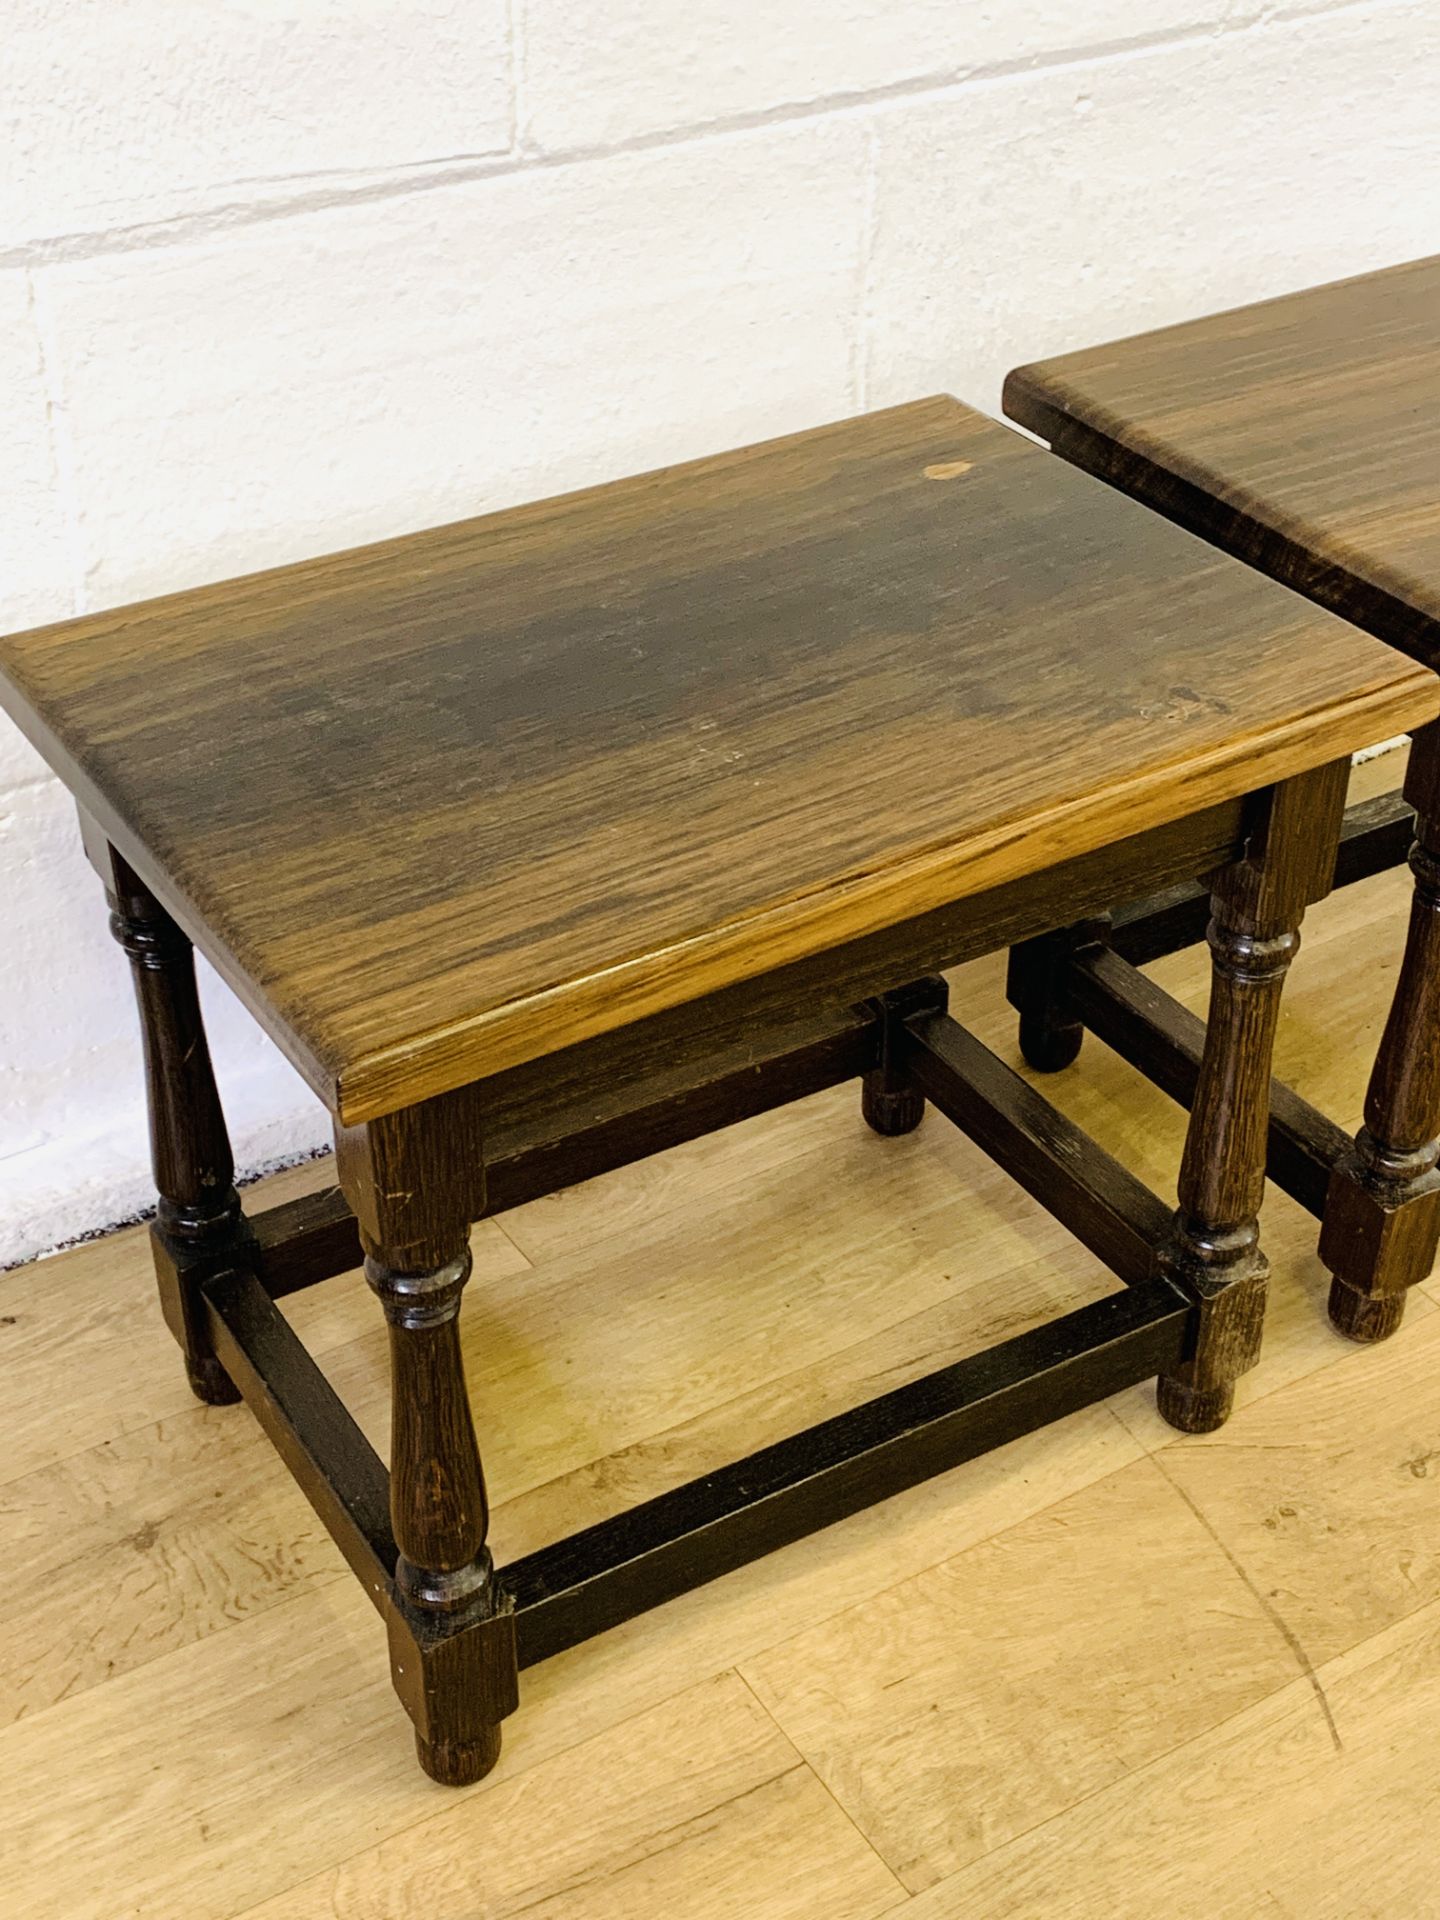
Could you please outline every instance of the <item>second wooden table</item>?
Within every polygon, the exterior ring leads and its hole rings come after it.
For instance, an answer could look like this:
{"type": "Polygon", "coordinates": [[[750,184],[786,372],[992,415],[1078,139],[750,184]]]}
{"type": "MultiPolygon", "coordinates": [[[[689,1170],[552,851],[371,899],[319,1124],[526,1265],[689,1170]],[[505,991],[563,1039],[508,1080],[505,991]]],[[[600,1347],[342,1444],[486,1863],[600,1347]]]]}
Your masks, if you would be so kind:
{"type": "MultiPolygon", "coordinates": [[[[1064,457],[1431,667],[1440,666],[1440,256],[1023,367],[1006,380],[1004,409],[1064,457]]],[[[1363,1126],[1352,1143],[1281,1089],[1272,1134],[1272,1176],[1323,1215],[1319,1253],[1332,1274],[1330,1317],[1352,1339],[1376,1341],[1399,1327],[1407,1288],[1430,1273],[1440,1231],[1440,728],[1416,733],[1403,792],[1416,821],[1398,795],[1350,820],[1337,880],[1363,877],[1408,852],[1416,883],[1405,958],[1366,1098],[1363,1126]]],[[[1132,957],[1148,957],[1196,930],[1197,912],[1144,916],[1121,937],[1132,957]]]]}

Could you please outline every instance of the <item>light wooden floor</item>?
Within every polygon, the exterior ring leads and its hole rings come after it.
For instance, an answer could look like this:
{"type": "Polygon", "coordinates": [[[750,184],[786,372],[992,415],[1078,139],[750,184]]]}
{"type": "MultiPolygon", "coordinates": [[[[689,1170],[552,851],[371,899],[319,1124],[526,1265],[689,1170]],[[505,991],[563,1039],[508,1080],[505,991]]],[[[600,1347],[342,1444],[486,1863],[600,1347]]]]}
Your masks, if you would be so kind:
{"type": "MultiPolygon", "coordinates": [[[[1367,1352],[1329,1333],[1311,1220],[1272,1192],[1265,1221],[1276,1276],[1264,1358],[1220,1435],[1181,1441],[1157,1420],[1148,1388],[1085,1411],[529,1672],[498,1773],[464,1794],[424,1782],[389,1687],[378,1621],[245,1409],[205,1410],[191,1400],[156,1311],[143,1235],[133,1230],[0,1278],[0,1908],[17,1919],[396,1920],[414,1915],[856,1920],[1071,1916],[1408,1920],[1440,1913],[1440,1284],[1417,1291],[1399,1337],[1367,1352]]],[[[863,1129],[851,1087],[481,1226],[464,1328],[503,1558],[1111,1288],[1114,1283],[934,1114],[911,1139],[883,1143],[863,1129]]],[[[1406,889],[1398,874],[1368,883],[1312,914],[1289,992],[1280,1066],[1299,1087],[1351,1125],[1396,965],[1406,889]]],[[[1169,1191],[1181,1132],[1178,1112],[1093,1042],[1049,1090],[1148,1179],[1169,1191]]],[[[294,1321],[376,1440],[384,1443],[384,1341],[363,1283],[349,1275],[296,1300],[294,1321]]],[[[1013,1058],[995,960],[955,976],[956,1009],[1013,1058]]],[[[1203,1004],[1204,973],[1194,952],[1156,969],[1191,1005],[1203,1004]]],[[[323,1165],[270,1183],[278,1194],[324,1181],[323,1165]]],[[[1371,791],[1394,783],[1394,755],[1362,775],[1371,791]]]]}

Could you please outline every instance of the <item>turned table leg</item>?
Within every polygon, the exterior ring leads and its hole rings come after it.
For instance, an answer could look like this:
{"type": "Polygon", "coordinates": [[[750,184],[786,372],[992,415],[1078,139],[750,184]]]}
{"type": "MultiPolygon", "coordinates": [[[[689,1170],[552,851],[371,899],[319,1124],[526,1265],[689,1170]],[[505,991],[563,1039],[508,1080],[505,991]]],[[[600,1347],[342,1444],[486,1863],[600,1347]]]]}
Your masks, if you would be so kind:
{"type": "Polygon", "coordinates": [[[418,1755],[427,1774],[446,1785],[468,1785],[488,1773],[500,1756],[500,1723],[518,1702],[513,1603],[496,1582],[487,1544],[488,1502],[461,1355],[458,1318],[463,1289],[470,1273],[469,1225],[484,1208],[482,1147],[463,1097],[436,1100],[336,1134],[340,1182],[359,1222],[367,1280],[381,1303],[389,1328],[392,1378],[391,1521],[399,1555],[388,1622],[393,1677],[398,1695],[414,1721],[418,1755]]]}
{"type": "Polygon", "coordinates": [[[1193,1348],[1177,1373],[1160,1377],[1157,1402],[1164,1419],[1184,1432],[1204,1432],[1222,1425],[1232,1408],[1235,1381],[1258,1360],[1269,1267],[1259,1245],[1258,1216],[1264,1189],[1271,1062],[1283,980],[1299,943],[1298,929],[1304,909],[1329,891],[1349,764],[1339,763],[1271,789],[1249,838],[1244,859],[1214,875],[1208,940],[1212,954],[1212,981],[1207,1033],[1178,1182],[1179,1202],[1167,1264],[1199,1306],[1193,1348]]]}
{"type": "Polygon", "coordinates": [[[251,1242],[234,1185],[231,1148],[209,1054],[197,991],[192,943],[120,855],[82,818],[87,850],[107,889],[113,934],[130,959],[144,1048],[152,1165],[159,1205],[151,1236],[163,1312],[182,1349],[188,1378],[197,1397],[211,1404],[231,1404],[241,1397],[211,1350],[199,1286],[208,1276],[249,1260],[251,1242]]]}
{"type": "Polygon", "coordinates": [[[942,977],[930,976],[883,995],[872,1003],[878,1017],[879,1030],[876,1063],[862,1078],[861,1106],[863,1119],[875,1132],[892,1138],[914,1130],[924,1117],[925,1097],[904,1065],[904,1021],[920,1013],[945,1013],[948,1003],[948,987],[942,977]]]}
{"type": "Polygon", "coordinates": [[[1333,1276],[1328,1309],[1335,1328],[1356,1341],[1375,1342],[1393,1333],[1401,1323],[1407,1289],[1430,1274],[1440,1236],[1440,926],[1440,722],[1415,734],[1404,792],[1416,812],[1416,837],[1409,857],[1415,882],[1402,967],[1366,1096],[1363,1125],[1350,1152],[1334,1167],[1327,1195],[1319,1248],[1321,1259],[1333,1276]]]}

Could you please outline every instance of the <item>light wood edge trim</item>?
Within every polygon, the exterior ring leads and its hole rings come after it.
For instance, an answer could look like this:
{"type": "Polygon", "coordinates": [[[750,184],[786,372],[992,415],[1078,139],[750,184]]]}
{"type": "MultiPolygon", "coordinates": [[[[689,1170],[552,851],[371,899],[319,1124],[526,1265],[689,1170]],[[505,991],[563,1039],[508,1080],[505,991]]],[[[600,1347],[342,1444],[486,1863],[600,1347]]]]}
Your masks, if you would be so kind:
{"type": "Polygon", "coordinates": [[[1349,699],[1184,764],[1153,766],[1078,801],[1062,803],[955,847],[932,848],[903,864],[790,899],[724,926],[353,1059],[337,1074],[338,1116],[353,1125],[509,1068],[903,921],[1321,765],[1440,715],[1440,678],[1395,654],[1391,673],[1349,699]]]}

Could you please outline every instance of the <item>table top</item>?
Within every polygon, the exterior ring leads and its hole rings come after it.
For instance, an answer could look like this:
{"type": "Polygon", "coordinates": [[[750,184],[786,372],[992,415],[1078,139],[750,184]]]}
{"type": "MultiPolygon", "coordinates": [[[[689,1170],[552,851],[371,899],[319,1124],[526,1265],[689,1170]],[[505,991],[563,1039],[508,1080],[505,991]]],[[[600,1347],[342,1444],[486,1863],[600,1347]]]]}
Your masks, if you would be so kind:
{"type": "Polygon", "coordinates": [[[1440,667],[1440,260],[1437,256],[1022,367],[1005,384],[1004,411],[1090,470],[1428,664],[1440,667]]]}
{"type": "Polygon", "coordinates": [[[944,905],[1329,760],[1440,710],[1440,681],[982,416],[943,396],[606,487],[21,635],[0,643],[0,695],[32,739],[342,1120],[359,1122],[944,905]]]}

